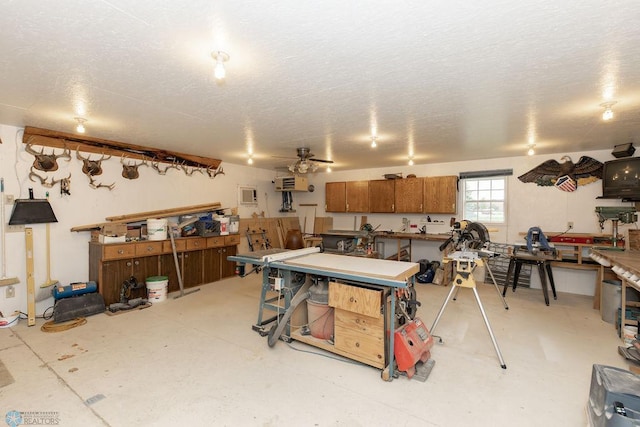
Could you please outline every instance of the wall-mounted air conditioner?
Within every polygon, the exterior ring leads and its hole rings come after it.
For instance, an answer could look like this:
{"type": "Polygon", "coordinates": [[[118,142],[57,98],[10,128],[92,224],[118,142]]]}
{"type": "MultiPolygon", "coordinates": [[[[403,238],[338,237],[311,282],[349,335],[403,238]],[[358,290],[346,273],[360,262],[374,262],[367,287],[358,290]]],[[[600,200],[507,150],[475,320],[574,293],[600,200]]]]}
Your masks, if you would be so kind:
{"type": "Polygon", "coordinates": [[[240,186],[238,196],[239,204],[244,205],[257,205],[258,201],[257,200],[257,191],[256,187],[244,186],[240,186]]]}
{"type": "Polygon", "coordinates": [[[308,191],[308,180],[306,177],[294,176],[288,177],[280,177],[275,179],[275,191],[308,191]]]}

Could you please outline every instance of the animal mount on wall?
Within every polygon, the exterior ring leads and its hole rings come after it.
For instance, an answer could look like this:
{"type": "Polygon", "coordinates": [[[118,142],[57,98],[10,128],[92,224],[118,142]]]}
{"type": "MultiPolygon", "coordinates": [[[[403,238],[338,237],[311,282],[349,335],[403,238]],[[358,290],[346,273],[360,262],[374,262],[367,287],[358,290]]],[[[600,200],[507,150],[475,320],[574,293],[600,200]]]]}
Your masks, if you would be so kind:
{"type": "Polygon", "coordinates": [[[216,169],[214,169],[210,167],[206,169],[206,172],[209,177],[209,178],[213,179],[214,178],[218,175],[223,175],[225,174],[221,165],[216,169]]]}
{"type": "Polygon", "coordinates": [[[123,167],[122,176],[127,179],[131,180],[139,178],[139,173],[138,168],[141,166],[148,166],[146,159],[139,163],[133,162],[133,164],[129,163],[130,162],[125,163],[124,158],[125,160],[125,154],[121,158],[121,163],[123,167]]]}
{"type": "Polygon", "coordinates": [[[35,156],[33,167],[41,171],[48,172],[52,172],[58,170],[58,166],[57,161],[58,158],[63,158],[70,162],[71,157],[69,149],[65,147],[62,154],[55,154],[55,149],[49,154],[44,154],[44,146],[40,152],[34,150],[29,142],[26,143],[25,150],[26,152],[34,156],[35,156]]]}
{"type": "Polygon", "coordinates": [[[48,188],[53,188],[56,184],[60,184],[61,195],[62,194],[70,195],[70,186],[71,172],[68,177],[59,179],[57,180],[51,177],[51,182],[48,182],[49,178],[40,176],[34,171],[34,167],[31,166],[29,175],[29,179],[33,182],[38,182],[33,178],[37,178],[43,187],[48,188]]]}
{"type": "Polygon", "coordinates": [[[78,149],[76,149],[76,155],[78,159],[83,161],[83,165],[82,170],[85,175],[87,175],[90,181],[90,186],[95,189],[100,188],[107,188],[111,190],[115,187],[115,183],[108,185],[100,183],[96,184],[93,176],[102,175],[102,169],[101,165],[102,161],[110,159],[111,155],[107,157],[103,154],[100,159],[95,160],[91,160],[89,155],[87,158],[83,158],[79,153],[78,149]]]}
{"type": "Polygon", "coordinates": [[[582,156],[577,163],[573,163],[569,156],[563,156],[560,163],[554,160],[548,160],[537,166],[526,173],[517,178],[524,183],[535,183],[539,186],[554,186],[563,191],[571,192],[576,190],[578,186],[585,185],[596,181],[602,179],[603,163],[588,156],[582,156]]]}
{"type": "Polygon", "coordinates": [[[179,169],[179,168],[174,159],[174,162],[164,168],[160,168],[160,162],[155,159],[151,160],[151,165],[152,169],[156,170],[157,173],[161,175],[166,175],[167,171],[170,169],[179,169]]]}

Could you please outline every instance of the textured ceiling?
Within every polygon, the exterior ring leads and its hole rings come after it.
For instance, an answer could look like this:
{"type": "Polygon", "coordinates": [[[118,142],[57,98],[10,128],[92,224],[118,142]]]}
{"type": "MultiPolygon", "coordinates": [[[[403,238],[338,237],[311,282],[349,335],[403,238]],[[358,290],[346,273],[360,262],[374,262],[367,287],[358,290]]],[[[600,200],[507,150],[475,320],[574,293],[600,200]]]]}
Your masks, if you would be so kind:
{"type": "Polygon", "coordinates": [[[637,1],[490,0],[483,2],[453,1],[280,1],[70,0],[64,1],[0,0],[0,123],[74,132],[76,115],[86,117],[87,135],[220,159],[224,162],[245,164],[248,150],[254,151],[255,166],[269,169],[288,162],[271,156],[295,156],[297,147],[310,147],[316,157],[334,159],[336,170],[405,165],[411,152],[416,164],[524,155],[529,137],[534,137],[536,153],[559,156],[566,152],[608,148],[640,138],[640,6],[637,1]],[[215,83],[211,52],[222,49],[230,55],[224,84],[215,83]],[[614,99],[615,119],[603,123],[601,102],[614,99]],[[377,133],[378,148],[370,149],[371,132],[377,133]]]}

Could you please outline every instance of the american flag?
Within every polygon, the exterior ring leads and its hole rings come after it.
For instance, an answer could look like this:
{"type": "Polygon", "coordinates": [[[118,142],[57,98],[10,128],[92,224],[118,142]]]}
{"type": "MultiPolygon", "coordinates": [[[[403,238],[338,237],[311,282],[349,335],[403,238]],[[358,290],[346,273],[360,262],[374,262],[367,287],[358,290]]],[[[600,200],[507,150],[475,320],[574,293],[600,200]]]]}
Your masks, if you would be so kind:
{"type": "Polygon", "coordinates": [[[572,192],[576,190],[576,182],[571,178],[567,175],[564,175],[556,180],[555,184],[556,188],[560,189],[560,190],[568,192],[572,192]]]}

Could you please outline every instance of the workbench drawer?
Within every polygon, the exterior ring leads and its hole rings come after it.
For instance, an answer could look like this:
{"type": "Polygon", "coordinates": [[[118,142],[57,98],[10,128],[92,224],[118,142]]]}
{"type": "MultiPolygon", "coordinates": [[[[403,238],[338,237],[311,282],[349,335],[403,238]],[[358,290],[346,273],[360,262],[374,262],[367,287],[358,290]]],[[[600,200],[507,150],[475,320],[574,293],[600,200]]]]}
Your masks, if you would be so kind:
{"type": "MultiPolygon", "coordinates": [[[[186,250],[186,239],[174,239],[174,243],[176,248],[176,252],[182,252],[186,250]]],[[[162,252],[165,253],[172,253],[172,249],[171,242],[170,240],[164,240],[166,241],[162,241],[162,252]]]]}
{"type": "Polygon", "coordinates": [[[240,242],[241,238],[239,234],[234,234],[236,235],[230,235],[224,236],[224,242],[226,246],[231,246],[238,245],[240,242]]]}
{"type": "Polygon", "coordinates": [[[135,243],[135,256],[143,256],[156,255],[162,253],[163,242],[159,241],[155,242],[148,241],[141,243],[135,243]]]}
{"type": "Polygon", "coordinates": [[[380,368],[384,368],[385,363],[384,332],[384,319],[382,315],[378,313],[378,317],[372,317],[337,308],[336,307],[334,315],[334,344],[336,349],[350,354],[355,359],[364,363],[380,368]]]}
{"type": "Polygon", "coordinates": [[[225,237],[223,236],[217,236],[215,237],[208,237],[207,240],[207,245],[206,243],[207,248],[220,247],[226,246],[225,245],[225,237]]]}
{"type": "Polygon", "coordinates": [[[102,259],[105,260],[128,258],[135,256],[135,244],[121,244],[103,245],[103,255],[102,259]]]}
{"type": "Polygon", "coordinates": [[[195,237],[197,238],[188,238],[186,241],[186,249],[187,251],[192,250],[205,249],[207,245],[206,242],[206,238],[199,238],[195,237]]]}
{"type": "Polygon", "coordinates": [[[379,317],[381,313],[382,299],[382,290],[370,289],[352,285],[348,285],[334,282],[330,282],[329,286],[328,305],[337,308],[342,309],[372,317],[379,317]]]}

